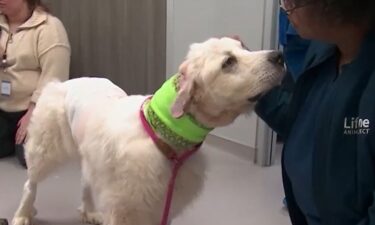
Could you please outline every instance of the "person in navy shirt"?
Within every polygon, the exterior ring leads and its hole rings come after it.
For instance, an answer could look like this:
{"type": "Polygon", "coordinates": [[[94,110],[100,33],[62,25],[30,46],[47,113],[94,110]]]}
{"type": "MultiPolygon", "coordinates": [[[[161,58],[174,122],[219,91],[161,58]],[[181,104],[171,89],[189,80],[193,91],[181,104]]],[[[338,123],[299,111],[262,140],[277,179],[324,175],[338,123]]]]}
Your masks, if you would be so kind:
{"type": "Polygon", "coordinates": [[[303,59],[296,63],[297,67],[291,67],[286,56],[290,76],[286,77],[284,84],[275,88],[259,101],[256,108],[257,114],[283,138],[284,144],[282,165],[283,181],[290,217],[293,225],[375,225],[375,65],[375,0],[280,0],[281,7],[300,37],[308,42],[308,50],[303,53],[303,59]]]}

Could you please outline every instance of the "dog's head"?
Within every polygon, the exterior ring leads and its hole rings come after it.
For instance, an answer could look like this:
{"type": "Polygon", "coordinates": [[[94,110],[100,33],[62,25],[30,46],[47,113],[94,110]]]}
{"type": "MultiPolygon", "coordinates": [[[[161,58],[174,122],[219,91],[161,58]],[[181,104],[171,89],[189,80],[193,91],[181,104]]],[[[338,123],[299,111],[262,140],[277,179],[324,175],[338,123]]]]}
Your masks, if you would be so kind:
{"type": "Polygon", "coordinates": [[[198,121],[207,126],[212,127],[224,126],[232,122],[240,114],[252,109],[260,97],[280,82],[285,72],[281,53],[274,51],[262,51],[252,52],[244,48],[240,41],[230,38],[213,38],[201,43],[192,44],[185,60],[181,65],[179,69],[180,78],[179,91],[171,110],[173,116],[177,118],[186,113],[193,115],[198,121]]]}

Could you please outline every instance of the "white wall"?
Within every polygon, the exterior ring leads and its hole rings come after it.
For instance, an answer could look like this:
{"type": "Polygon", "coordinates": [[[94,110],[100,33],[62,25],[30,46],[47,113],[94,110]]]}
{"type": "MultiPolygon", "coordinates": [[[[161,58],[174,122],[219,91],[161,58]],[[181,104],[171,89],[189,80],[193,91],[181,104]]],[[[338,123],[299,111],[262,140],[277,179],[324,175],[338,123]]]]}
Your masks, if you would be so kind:
{"type": "MultiPolygon", "coordinates": [[[[167,72],[169,76],[177,72],[177,68],[184,58],[190,44],[196,42],[200,42],[214,36],[218,37],[228,35],[239,35],[241,38],[251,50],[258,50],[270,47],[269,43],[272,39],[271,35],[274,35],[271,31],[272,18],[267,18],[273,14],[271,4],[275,0],[167,0],[168,9],[167,22],[167,72]]],[[[257,136],[258,118],[254,115],[240,117],[231,126],[224,128],[216,129],[213,133],[218,136],[253,148],[256,148],[257,136]]]]}

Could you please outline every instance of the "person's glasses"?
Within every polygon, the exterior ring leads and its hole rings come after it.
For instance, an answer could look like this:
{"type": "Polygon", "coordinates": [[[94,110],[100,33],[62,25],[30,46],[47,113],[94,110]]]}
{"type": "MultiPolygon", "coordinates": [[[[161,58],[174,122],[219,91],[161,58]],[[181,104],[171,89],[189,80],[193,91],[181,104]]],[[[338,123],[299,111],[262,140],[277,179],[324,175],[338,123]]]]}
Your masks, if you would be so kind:
{"type": "Polygon", "coordinates": [[[279,0],[279,4],[281,9],[286,13],[289,15],[296,9],[307,6],[308,5],[312,3],[312,1],[308,1],[305,3],[301,5],[297,5],[294,1],[295,0],[279,0]]]}

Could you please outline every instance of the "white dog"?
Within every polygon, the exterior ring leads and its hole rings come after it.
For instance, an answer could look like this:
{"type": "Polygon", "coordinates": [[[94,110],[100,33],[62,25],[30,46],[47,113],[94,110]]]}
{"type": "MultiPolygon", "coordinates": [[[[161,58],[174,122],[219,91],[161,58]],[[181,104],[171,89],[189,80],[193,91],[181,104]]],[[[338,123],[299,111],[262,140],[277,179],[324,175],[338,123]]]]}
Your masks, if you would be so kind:
{"type": "MultiPolygon", "coordinates": [[[[98,78],[79,78],[62,83],[54,82],[45,87],[31,118],[25,150],[28,167],[28,180],[25,184],[22,200],[13,220],[13,225],[29,225],[36,212],[33,205],[35,200],[37,185],[56,167],[72,157],[79,157],[82,165],[83,181],[83,200],[80,210],[83,222],[110,225],[159,225],[165,212],[166,200],[173,170],[168,154],[183,154],[189,149],[196,148],[212,128],[228,125],[239,115],[253,109],[258,97],[279,83],[285,71],[280,52],[269,51],[251,52],[243,48],[240,42],[230,38],[210,39],[205,42],[191,45],[190,50],[177,75],[168,80],[150,100],[150,96],[130,96],[106,79],[98,78]],[[155,140],[150,137],[150,127],[154,134],[155,140]],[[144,126],[145,120],[148,124],[148,131],[144,126]],[[94,207],[93,193],[96,201],[94,207]]],[[[171,218],[180,212],[198,195],[202,188],[205,170],[205,159],[198,150],[180,169],[174,187],[173,206],[171,210],[171,218]]]]}

